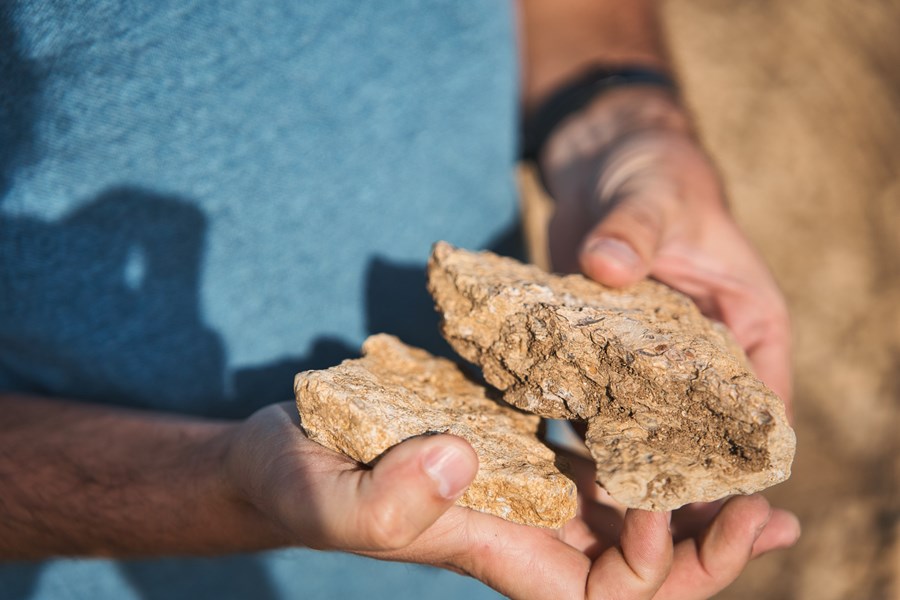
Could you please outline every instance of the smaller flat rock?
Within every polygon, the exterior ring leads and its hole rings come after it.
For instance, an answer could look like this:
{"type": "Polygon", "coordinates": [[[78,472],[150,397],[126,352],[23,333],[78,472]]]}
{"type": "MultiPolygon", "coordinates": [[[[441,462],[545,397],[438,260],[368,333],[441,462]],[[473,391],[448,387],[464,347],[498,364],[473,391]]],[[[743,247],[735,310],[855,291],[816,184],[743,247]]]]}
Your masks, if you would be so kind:
{"type": "Polygon", "coordinates": [[[506,402],[545,417],[588,421],[586,442],[597,465],[597,481],[618,501],[635,509],[670,510],[691,502],[712,501],[732,494],[755,492],[789,478],[796,438],[786,419],[783,402],[752,373],[745,356],[724,327],[705,318],[689,298],[657,282],[645,281],[627,289],[610,289],[579,275],[560,276],[487,252],[468,252],[440,242],[434,246],[428,269],[428,287],[442,316],[442,333],[456,352],[483,368],[485,379],[503,392],[506,402]]]}
{"type": "Polygon", "coordinates": [[[452,362],[404,344],[392,336],[381,334],[370,337],[363,345],[363,357],[325,370],[300,372],[295,379],[295,393],[302,426],[310,439],[368,465],[391,447],[409,438],[426,433],[450,433],[466,439],[478,455],[480,466],[477,476],[457,504],[523,524],[557,529],[576,514],[577,496],[574,482],[557,468],[558,457],[536,437],[539,419],[498,403],[487,395],[487,389],[472,381],[452,362]]]}

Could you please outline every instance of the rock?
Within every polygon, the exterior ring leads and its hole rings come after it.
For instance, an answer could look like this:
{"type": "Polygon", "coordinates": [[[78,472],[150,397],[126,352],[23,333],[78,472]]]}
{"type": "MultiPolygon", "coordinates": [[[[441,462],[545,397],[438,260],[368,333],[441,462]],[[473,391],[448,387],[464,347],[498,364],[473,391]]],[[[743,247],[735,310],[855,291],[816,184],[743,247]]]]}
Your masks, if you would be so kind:
{"type": "Polygon", "coordinates": [[[310,439],[363,463],[370,464],[391,447],[411,437],[432,432],[451,433],[467,440],[478,455],[480,466],[476,477],[457,504],[524,524],[558,529],[576,514],[577,500],[575,483],[557,469],[557,456],[537,439],[538,417],[521,413],[488,397],[486,388],[472,381],[451,361],[405,345],[393,336],[381,334],[370,337],[363,345],[363,358],[344,361],[341,365],[320,371],[309,371],[298,374],[295,380],[295,390],[302,426],[310,439]]]}
{"type": "Polygon", "coordinates": [[[787,422],[782,401],[752,374],[743,353],[724,328],[703,317],[690,299],[659,283],[646,281],[624,290],[606,288],[579,275],[559,276],[489,253],[471,253],[440,242],[434,248],[428,267],[429,288],[443,317],[442,334],[460,355],[482,367],[487,381],[504,392],[505,401],[543,417],[588,420],[587,444],[597,465],[597,481],[618,501],[630,507],[668,511],[690,502],[711,501],[731,494],[756,492],[789,478],[796,437],[787,422]]]}

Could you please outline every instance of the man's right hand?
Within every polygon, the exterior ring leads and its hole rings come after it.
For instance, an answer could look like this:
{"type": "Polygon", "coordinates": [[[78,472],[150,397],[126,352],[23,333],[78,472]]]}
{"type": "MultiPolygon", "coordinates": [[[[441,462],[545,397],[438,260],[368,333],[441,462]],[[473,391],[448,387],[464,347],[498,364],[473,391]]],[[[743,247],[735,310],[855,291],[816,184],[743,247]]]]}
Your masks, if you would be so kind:
{"type": "Polygon", "coordinates": [[[448,435],[413,438],[389,450],[371,470],[304,437],[292,403],[266,407],[231,431],[225,469],[234,494],[258,507],[287,537],[284,543],[357,553],[381,559],[429,564],[468,574],[513,598],[647,598],[689,599],[710,597],[732,582],[754,556],[793,544],[798,534],[796,520],[786,511],[773,510],[761,496],[741,497],[730,500],[700,535],[673,544],[668,514],[629,510],[623,521],[595,500],[596,485],[585,484],[578,517],[558,531],[527,527],[453,505],[477,473],[477,458],[465,440],[448,435]]]}
{"type": "Polygon", "coordinates": [[[291,535],[288,543],[319,549],[347,551],[387,560],[429,564],[465,573],[514,598],[582,598],[590,562],[585,554],[560,540],[556,532],[517,525],[492,516],[453,505],[479,470],[477,457],[468,442],[451,435],[421,436],[401,443],[384,454],[371,470],[310,440],[303,434],[292,402],[261,409],[236,430],[225,462],[236,493],[242,495],[291,535]]]}

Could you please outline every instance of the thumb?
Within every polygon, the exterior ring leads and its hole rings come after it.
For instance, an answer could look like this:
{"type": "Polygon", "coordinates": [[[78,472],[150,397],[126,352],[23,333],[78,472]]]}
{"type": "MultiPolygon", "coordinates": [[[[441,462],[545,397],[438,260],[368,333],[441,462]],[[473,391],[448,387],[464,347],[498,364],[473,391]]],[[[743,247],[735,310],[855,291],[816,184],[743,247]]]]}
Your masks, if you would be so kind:
{"type": "Polygon", "coordinates": [[[450,435],[418,437],[408,440],[389,450],[377,463],[373,469],[347,471],[333,481],[336,489],[330,489],[327,516],[333,530],[329,536],[340,547],[355,550],[385,550],[401,548],[409,544],[436,521],[455,501],[472,481],[478,471],[478,458],[466,440],[450,435]]]}
{"type": "Polygon", "coordinates": [[[664,232],[665,219],[661,204],[646,196],[635,195],[624,198],[617,202],[586,237],[579,252],[579,261],[582,271],[589,277],[600,283],[613,287],[621,287],[637,283],[648,275],[664,232]]]}

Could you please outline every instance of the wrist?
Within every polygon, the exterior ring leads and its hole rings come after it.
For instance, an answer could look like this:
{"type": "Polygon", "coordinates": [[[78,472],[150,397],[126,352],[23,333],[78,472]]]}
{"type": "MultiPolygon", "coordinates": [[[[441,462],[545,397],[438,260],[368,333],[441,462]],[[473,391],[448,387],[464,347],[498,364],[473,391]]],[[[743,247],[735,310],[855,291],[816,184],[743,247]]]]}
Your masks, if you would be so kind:
{"type": "Polygon", "coordinates": [[[240,455],[245,447],[240,441],[242,422],[219,424],[202,439],[197,455],[196,467],[207,476],[199,475],[196,480],[207,487],[199,493],[212,499],[208,526],[219,529],[241,540],[241,550],[257,550],[281,547],[291,545],[291,541],[283,528],[274,522],[255,502],[244,483],[245,475],[235,463],[245,464],[240,455]]]}

